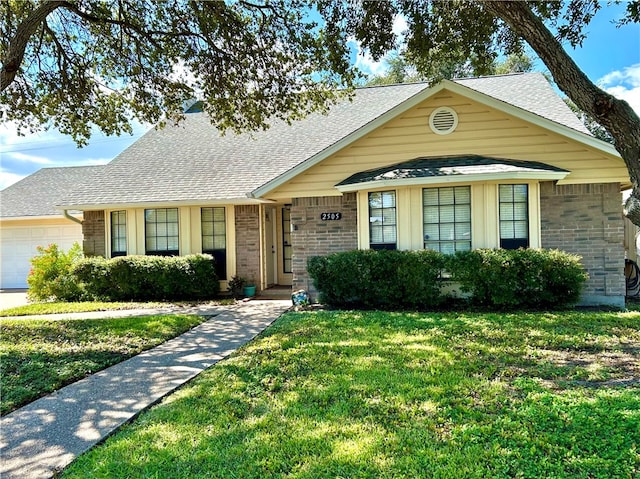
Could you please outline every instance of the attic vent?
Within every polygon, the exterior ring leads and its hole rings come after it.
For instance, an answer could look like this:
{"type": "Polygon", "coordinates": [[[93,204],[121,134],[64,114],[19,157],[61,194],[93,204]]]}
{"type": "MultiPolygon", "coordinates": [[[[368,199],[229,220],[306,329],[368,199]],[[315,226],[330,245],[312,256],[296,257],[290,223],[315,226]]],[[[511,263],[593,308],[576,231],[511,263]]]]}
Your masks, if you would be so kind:
{"type": "Polygon", "coordinates": [[[429,124],[432,131],[437,134],[442,135],[449,134],[455,130],[458,124],[458,117],[456,113],[453,109],[446,107],[441,107],[434,110],[429,117],[429,124]]]}

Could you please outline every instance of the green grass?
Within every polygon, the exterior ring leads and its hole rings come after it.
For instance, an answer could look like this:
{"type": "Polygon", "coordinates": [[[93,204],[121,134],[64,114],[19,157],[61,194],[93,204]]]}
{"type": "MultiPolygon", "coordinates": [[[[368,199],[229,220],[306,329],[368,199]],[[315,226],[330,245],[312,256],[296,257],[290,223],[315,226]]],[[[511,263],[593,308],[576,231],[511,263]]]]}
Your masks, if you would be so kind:
{"type": "Polygon", "coordinates": [[[26,316],[46,314],[72,313],[117,310],[156,308],[166,306],[165,303],[148,302],[144,303],[124,302],[46,302],[44,303],[36,303],[0,310],[0,317],[19,316],[26,316]]]}
{"type": "Polygon", "coordinates": [[[190,329],[206,319],[193,315],[159,315],[155,316],[83,320],[33,320],[25,319],[0,321],[0,385],[2,393],[0,412],[3,415],[54,390],[126,359],[146,349],[153,347],[190,329]]]}
{"type": "Polygon", "coordinates": [[[64,478],[156,477],[197,478],[638,478],[640,467],[640,313],[602,312],[575,312],[524,314],[428,314],[365,312],[307,312],[286,314],[262,335],[227,360],[219,363],[100,445],[79,458],[62,474],[64,478]]]}

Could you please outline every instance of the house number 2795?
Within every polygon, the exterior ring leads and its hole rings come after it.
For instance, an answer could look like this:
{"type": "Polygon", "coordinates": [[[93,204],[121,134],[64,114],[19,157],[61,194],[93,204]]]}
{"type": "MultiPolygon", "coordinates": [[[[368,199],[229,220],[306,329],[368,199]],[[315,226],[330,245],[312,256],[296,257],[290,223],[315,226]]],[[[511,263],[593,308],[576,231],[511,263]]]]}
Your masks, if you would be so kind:
{"type": "Polygon", "coordinates": [[[320,215],[322,221],[341,220],[342,216],[342,212],[324,212],[320,215]]]}

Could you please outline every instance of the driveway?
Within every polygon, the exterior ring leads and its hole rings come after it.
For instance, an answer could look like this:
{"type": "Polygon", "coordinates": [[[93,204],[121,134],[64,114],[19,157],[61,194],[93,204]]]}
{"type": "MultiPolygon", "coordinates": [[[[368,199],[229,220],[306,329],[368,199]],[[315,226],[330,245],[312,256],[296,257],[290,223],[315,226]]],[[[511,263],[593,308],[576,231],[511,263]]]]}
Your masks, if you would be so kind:
{"type": "Polygon", "coordinates": [[[25,305],[29,303],[26,296],[26,290],[22,289],[7,289],[3,290],[0,290],[0,310],[5,309],[21,306],[25,305]]]}

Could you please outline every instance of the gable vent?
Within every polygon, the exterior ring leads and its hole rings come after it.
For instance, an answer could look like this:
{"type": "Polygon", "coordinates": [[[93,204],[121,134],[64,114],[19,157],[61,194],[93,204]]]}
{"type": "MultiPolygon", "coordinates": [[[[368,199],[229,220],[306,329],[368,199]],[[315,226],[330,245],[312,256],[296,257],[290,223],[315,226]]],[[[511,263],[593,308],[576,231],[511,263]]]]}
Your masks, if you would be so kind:
{"type": "Polygon", "coordinates": [[[429,117],[429,124],[432,131],[437,134],[442,135],[448,134],[454,131],[458,124],[458,117],[455,111],[448,107],[441,107],[434,110],[429,117]]]}

